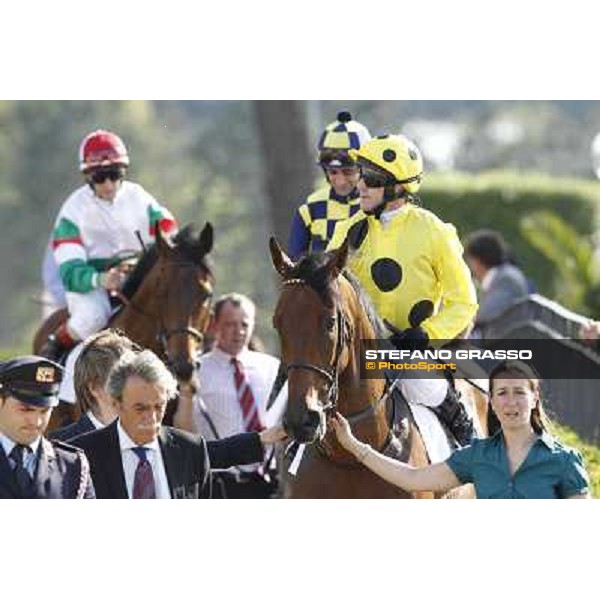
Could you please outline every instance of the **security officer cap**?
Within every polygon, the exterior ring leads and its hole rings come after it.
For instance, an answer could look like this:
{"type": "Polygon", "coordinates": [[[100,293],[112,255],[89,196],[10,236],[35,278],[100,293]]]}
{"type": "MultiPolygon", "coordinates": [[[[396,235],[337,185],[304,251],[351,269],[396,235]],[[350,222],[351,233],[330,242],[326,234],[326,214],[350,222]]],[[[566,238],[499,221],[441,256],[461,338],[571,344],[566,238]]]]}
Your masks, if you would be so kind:
{"type": "Polygon", "coordinates": [[[58,364],[45,358],[37,356],[23,356],[0,363],[0,391],[16,398],[22,402],[32,406],[41,407],[55,407],[58,403],[58,392],[64,369],[58,364]]]}

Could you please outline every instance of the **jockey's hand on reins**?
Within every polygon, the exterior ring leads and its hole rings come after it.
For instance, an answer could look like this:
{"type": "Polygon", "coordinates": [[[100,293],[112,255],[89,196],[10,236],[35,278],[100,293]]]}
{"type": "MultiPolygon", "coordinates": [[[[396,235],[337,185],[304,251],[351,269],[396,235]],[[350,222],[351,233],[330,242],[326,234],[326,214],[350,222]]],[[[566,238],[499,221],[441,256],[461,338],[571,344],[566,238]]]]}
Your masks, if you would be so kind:
{"type": "Polygon", "coordinates": [[[429,337],[426,331],[419,327],[411,327],[404,330],[400,330],[384,318],[384,323],[387,329],[391,332],[390,341],[397,349],[402,350],[416,351],[417,350],[422,351],[428,348],[429,344],[429,337]]]}

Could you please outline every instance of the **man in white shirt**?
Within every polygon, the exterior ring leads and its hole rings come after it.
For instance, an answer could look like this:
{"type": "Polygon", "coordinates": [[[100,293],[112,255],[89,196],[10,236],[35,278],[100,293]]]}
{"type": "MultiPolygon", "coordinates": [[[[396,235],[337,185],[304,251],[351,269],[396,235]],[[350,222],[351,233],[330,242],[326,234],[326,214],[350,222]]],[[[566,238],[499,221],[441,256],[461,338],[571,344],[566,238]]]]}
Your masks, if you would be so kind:
{"type": "MultiPolygon", "coordinates": [[[[280,422],[287,399],[287,384],[280,392],[271,407],[267,410],[269,396],[279,370],[279,360],[271,355],[249,350],[248,346],[254,330],[256,307],[248,297],[241,294],[231,293],[221,297],[215,302],[213,323],[215,338],[215,349],[199,357],[198,371],[199,393],[193,398],[192,413],[194,429],[208,440],[218,439],[245,432],[262,430],[280,422]]],[[[275,484],[264,476],[261,463],[257,463],[225,474],[220,478],[225,488],[225,495],[230,498],[270,497],[275,492],[275,484]]]]}

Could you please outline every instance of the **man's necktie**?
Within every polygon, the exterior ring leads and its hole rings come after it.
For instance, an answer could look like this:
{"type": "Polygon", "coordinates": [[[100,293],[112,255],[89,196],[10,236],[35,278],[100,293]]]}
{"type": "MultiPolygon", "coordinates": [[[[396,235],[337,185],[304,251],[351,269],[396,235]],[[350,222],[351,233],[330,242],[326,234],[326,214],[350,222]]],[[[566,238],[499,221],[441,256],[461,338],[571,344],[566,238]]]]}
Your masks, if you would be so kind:
{"type": "Polygon", "coordinates": [[[152,467],[146,456],[148,449],[144,447],[139,446],[131,449],[137,456],[139,460],[135,473],[133,491],[133,499],[156,499],[155,482],[152,467]]]}
{"type": "Polygon", "coordinates": [[[14,472],[19,488],[24,492],[28,492],[32,483],[32,479],[24,465],[26,456],[32,450],[27,446],[18,444],[13,447],[10,456],[15,463],[14,472]]]}
{"type": "Polygon", "coordinates": [[[256,403],[244,371],[243,366],[239,360],[232,358],[231,361],[234,371],[234,379],[238,400],[242,410],[245,429],[249,432],[259,432],[265,428],[260,420],[256,403]]]}

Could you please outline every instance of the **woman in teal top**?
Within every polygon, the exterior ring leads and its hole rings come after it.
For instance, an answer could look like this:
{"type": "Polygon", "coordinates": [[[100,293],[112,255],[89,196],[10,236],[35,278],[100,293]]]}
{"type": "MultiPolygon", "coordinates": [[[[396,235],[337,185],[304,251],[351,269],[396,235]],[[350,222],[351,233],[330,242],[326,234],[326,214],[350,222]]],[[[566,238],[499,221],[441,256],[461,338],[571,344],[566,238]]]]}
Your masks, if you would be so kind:
{"type": "Polygon", "coordinates": [[[388,481],[408,491],[424,491],[445,492],[463,483],[473,483],[478,498],[562,498],[583,499],[590,498],[589,478],[580,455],[577,451],[564,445],[550,435],[547,430],[547,419],[544,413],[538,380],[529,366],[519,361],[505,361],[494,368],[490,375],[490,402],[494,421],[500,428],[491,437],[476,440],[470,445],[454,452],[447,461],[422,468],[416,468],[379,454],[367,444],[363,444],[353,436],[347,421],[337,413],[331,421],[341,444],[365,466],[388,481]]]}

